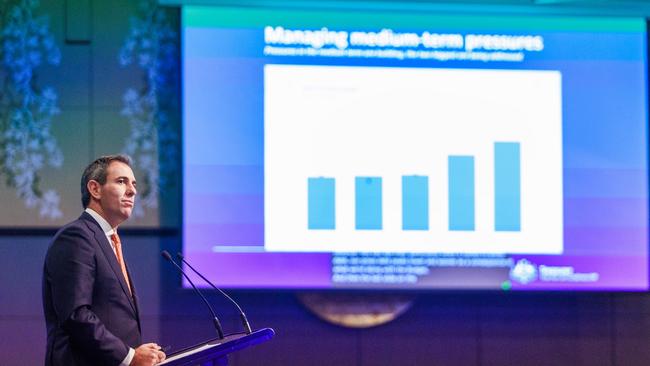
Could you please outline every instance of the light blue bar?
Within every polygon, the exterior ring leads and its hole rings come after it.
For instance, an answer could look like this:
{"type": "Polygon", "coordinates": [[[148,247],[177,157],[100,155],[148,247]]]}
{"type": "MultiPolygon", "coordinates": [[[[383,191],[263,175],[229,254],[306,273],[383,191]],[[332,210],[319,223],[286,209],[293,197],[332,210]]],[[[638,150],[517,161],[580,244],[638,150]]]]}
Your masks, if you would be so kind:
{"type": "Polygon", "coordinates": [[[355,177],[355,228],[358,230],[382,230],[382,177],[355,177]]]}
{"type": "Polygon", "coordinates": [[[335,230],[335,178],[320,178],[308,178],[308,230],[335,230]]]}
{"type": "Polygon", "coordinates": [[[448,156],[448,163],[449,221],[449,231],[471,231],[475,230],[475,193],[474,156],[448,156]]]}
{"type": "Polygon", "coordinates": [[[429,201],[428,180],[428,176],[402,176],[402,226],[403,230],[429,230],[429,201]]]}
{"type": "Polygon", "coordinates": [[[521,231],[521,178],[520,155],[520,144],[515,142],[496,142],[494,145],[495,207],[495,231],[521,231]]]}

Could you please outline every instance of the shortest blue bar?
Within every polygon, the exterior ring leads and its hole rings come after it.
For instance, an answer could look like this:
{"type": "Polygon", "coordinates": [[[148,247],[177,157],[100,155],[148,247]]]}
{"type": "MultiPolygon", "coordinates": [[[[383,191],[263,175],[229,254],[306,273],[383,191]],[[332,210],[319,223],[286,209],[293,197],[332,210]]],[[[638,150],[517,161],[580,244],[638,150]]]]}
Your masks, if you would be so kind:
{"type": "Polygon", "coordinates": [[[417,176],[402,176],[402,230],[429,230],[429,207],[428,176],[417,176]]]}
{"type": "Polygon", "coordinates": [[[335,178],[330,178],[318,177],[316,178],[308,178],[308,230],[335,230],[335,178]]]}
{"type": "Polygon", "coordinates": [[[382,177],[355,177],[355,228],[358,230],[382,230],[382,177]]]}

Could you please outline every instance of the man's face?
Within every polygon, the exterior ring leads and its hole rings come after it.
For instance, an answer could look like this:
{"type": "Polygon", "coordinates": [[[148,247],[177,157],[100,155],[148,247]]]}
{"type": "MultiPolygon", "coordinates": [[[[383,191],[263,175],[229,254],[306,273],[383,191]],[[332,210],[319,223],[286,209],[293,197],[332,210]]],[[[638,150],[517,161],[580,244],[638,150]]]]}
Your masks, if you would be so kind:
{"type": "Polygon", "coordinates": [[[118,161],[114,161],[108,166],[107,173],[107,179],[105,184],[100,186],[99,194],[100,192],[99,203],[104,217],[112,227],[115,227],[130,217],[135,203],[136,187],[136,181],[132,169],[127,165],[118,161]]]}

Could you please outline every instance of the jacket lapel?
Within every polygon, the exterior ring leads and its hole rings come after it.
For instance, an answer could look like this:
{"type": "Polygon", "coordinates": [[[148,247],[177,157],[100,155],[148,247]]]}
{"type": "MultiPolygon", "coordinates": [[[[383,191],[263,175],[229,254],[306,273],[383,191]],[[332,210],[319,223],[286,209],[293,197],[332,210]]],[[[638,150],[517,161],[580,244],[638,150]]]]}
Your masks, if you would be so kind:
{"type": "Polygon", "coordinates": [[[99,225],[88,213],[84,212],[81,218],[86,220],[88,228],[92,231],[97,242],[113,271],[121,286],[125,296],[128,300],[137,318],[138,314],[134,300],[129,291],[129,289],[118,262],[114,251],[105,234],[99,225]]]}
{"type": "Polygon", "coordinates": [[[128,267],[129,266],[125,263],[127,271],[127,275],[128,275],[131,286],[132,299],[136,316],[139,331],[141,332],[141,328],[139,314],[139,301],[138,299],[136,290],[132,280],[131,273],[128,267]]]}

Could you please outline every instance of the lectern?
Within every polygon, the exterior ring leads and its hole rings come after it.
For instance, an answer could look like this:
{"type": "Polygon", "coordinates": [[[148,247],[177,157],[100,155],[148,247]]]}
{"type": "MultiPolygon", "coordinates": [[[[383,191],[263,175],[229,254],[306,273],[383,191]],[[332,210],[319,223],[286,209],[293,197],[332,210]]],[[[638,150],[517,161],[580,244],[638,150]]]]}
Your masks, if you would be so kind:
{"type": "Polygon", "coordinates": [[[269,328],[265,328],[255,331],[249,334],[239,333],[226,336],[222,339],[213,339],[168,355],[168,358],[159,365],[172,366],[223,366],[228,364],[228,355],[230,354],[267,341],[271,339],[275,333],[273,329],[269,328]]]}

